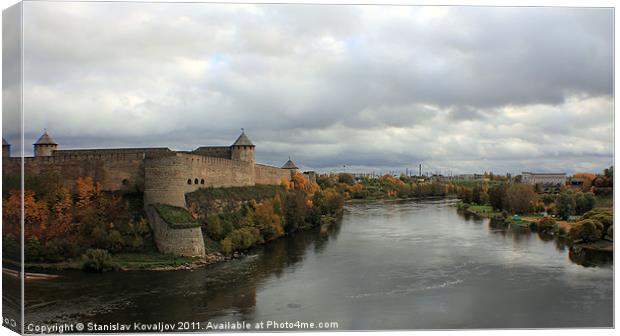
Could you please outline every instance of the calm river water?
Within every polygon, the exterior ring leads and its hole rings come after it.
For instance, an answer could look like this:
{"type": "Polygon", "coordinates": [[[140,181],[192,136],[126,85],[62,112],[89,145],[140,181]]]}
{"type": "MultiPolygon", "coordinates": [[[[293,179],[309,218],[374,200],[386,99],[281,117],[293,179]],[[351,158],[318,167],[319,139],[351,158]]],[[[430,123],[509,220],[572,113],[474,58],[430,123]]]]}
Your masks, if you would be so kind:
{"type": "Polygon", "coordinates": [[[316,230],[296,234],[261,247],[242,259],[192,271],[158,272],[126,272],[99,274],[68,272],[59,280],[31,282],[27,283],[27,320],[41,322],[86,322],[111,323],[201,321],[298,321],[306,322],[335,321],[342,330],[466,328],[611,327],[613,323],[613,269],[611,264],[585,267],[571,261],[566,247],[552,240],[545,241],[536,234],[491,227],[488,220],[469,218],[456,212],[453,200],[418,200],[403,202],[382,202],[347,205],[342,221],[323,234],[316,230]]]}

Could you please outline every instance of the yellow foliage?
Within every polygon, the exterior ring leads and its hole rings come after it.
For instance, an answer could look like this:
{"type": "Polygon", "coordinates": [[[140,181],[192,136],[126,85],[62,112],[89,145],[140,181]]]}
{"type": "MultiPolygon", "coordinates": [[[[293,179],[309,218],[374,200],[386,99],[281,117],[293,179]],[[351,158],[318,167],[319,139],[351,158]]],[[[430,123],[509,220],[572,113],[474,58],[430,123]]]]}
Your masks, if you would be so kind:
{"type": "Polygon", "coordinates": [[[281,186],[284,188],[285,192],[286,192],[291,189],[291,182],[286,177],[282,177],[281,182],[281,186]]]}
{"type": "Polygon", "coordinates": [[[296,190],[300,190],[305,192],[308,197],[312,197],[315,192],[319,190],[318,184],[310,181],[303,176],[303,174],[296,172],[292,177],[290,183],[292,184],[292,188],[296,190]]]}

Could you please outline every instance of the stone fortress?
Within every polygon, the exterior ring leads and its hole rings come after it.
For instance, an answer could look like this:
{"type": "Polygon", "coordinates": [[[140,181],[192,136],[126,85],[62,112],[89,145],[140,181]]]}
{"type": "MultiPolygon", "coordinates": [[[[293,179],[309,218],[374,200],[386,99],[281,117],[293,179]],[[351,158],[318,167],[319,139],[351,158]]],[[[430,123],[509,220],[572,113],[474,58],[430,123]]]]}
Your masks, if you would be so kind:
{"type": "MultiPolygon", "coordinates": [[[[103,190],[111,191],[126,190],[136,190],[144,193],[145,209],[158,247],[161,252],[193,256],[204,256],[205,252],[201,229],[170,229],[149,204],[159,203],[182,207],[186,207],[185,194],[201,188],[264,185],[279,185],[283,178],[289,179],[298,169],[290,159],[281,168],[255,163],[255,146],[243,131],[231,146],[209,146],[199,147],[192,151],[174,151],[166,147],[156,148],[80,149],[61,150],[46,130],[34,144],[34,157],[10,157],[11,147],[3,138],[3,174],[20,174],[22,158],[25,175],[53,174],[59,177],[62,183],[72,189],[78,177],[90,177],[101,184],[103,190]]],[[[311,181],[316,179],[314,172],[303,172],[304,176],[311,181]]]]}

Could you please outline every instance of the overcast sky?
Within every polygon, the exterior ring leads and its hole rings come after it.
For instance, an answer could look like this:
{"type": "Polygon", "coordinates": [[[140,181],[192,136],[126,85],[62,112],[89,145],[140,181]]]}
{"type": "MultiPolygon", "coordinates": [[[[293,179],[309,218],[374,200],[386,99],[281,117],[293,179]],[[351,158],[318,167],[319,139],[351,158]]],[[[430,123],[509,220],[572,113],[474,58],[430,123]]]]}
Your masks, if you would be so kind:
{"type": "MultiPolygon", "coordinates": [[[[326,171],[347,165],[347,170],[402,170],[424,164],[424,170],[439,170],[444,173],[547,171],[599,171],[613,163],[613,13],[612,9],[352,6],[27,2],[24,9],[24,103],[27,149],[46,127],[62,148],[164,146],[185,151],[204,145],[230,145],[243,127],[257,146],[257,161],[281,166],[290,155],[302,168],[326,171]]],[[[15,95],[14,86],[5,85],[5,96],[15,95]]],[[[10,140],[16,136],[5,129],[5,137],[10,140]]]]}

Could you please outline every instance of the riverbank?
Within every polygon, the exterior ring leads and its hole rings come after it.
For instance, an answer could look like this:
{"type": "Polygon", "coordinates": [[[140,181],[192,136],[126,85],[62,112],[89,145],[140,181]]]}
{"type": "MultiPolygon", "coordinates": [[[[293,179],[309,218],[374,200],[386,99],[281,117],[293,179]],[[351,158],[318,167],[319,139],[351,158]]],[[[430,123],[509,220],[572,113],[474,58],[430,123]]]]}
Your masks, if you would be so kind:
{"type": "MultiPolygon", "coordinates": [[[[111,256],[111,261],[115,266],[118,271],[166,271],[195,269],[230,259],[218,253],[209,254],[204,258],[196,258],[170,255],[155,253],[124,253],[111,256]]],[[[29,272],[42,272],[70,270],[82,270],[84,261],[81,259],[76,259],[67,261],[52,263],[24,263],[25,270],[29,272]]],[[[20,263],[11,260],[3,259],[3,264],[12,270],[20,268],[20,263]]]]}
{"type": "MultiPolygon", "coordinates": [[[[509,216],[506,212],[495,211],[490,205],[472,205],[460,203],[456,206],[458,210],[478,217],[492,219],[490,220],[501,221],[505,224],[524,229],[530,230],[538,228],[540,221],[545,217],[533,215],[517,216],[519,215],[509,216]]],[[[585,242],[577,242],[571,246],[579,250],[585,250],[609,253],[613,253],[613,241],[604,239],[600,239],[593,242],[583,243],[585,242]]],[[[546,231],[545,234],[552,235],[556,235],[562,238],[566,237],[570,232],[570,230],[579,222],[575,221],[554,220],[556,227],[552,230],[546,231]]]]}
{"type": "MultiPolygon", "coordinates": [[[[219,252],[208,253],[204,258],[198,257],[187,257],[168,254],[161,254],[156,252],[148,253],[123,253],[111,255],[111,262],[114,266],[114,271],[167,271],[190,270],[197,269],[216,264],[240,258],[246,255],[244,251],[235,251],[231,255],[227,256],[219,252]]],[[[53,275],[39,272],[51,272],[71,270],[83,270],[84,259],[76,259],[67,261],[52,263],[25,263],[24,267],[28,274],[33,274],[42,275],[39,277],[32,276],[33,279],[53,279],[53,275]]],[[[309,225],[300,227],[298,231],[304,231],[316,229],[324,234],[335,223],[342,218],[342,210],[335,217],[329,216],[324,216],[321,220],[320,225],[316,226],[309,225]]],[[[3,259],[3,264],[8,266],[6,269],[14,273],[19,271],[20,263],[8,259],[3,259]]],[[[250,249],[254,248],[259,245],[269,244],[279,239],[279,238],[253,246],[250,249]]]]}
{"type": "Polygon", "coordinates": [[[406,201],[425,200],[442,199],[450,199],[457,200],[456,195],[450,194],[443,196],[427,196],[413,197],[401,198],[395,197],[375,198],[349,199],[345,200],[345,204],[359,204],[376,202],[383,201],[391,202],[406,201]]]}

